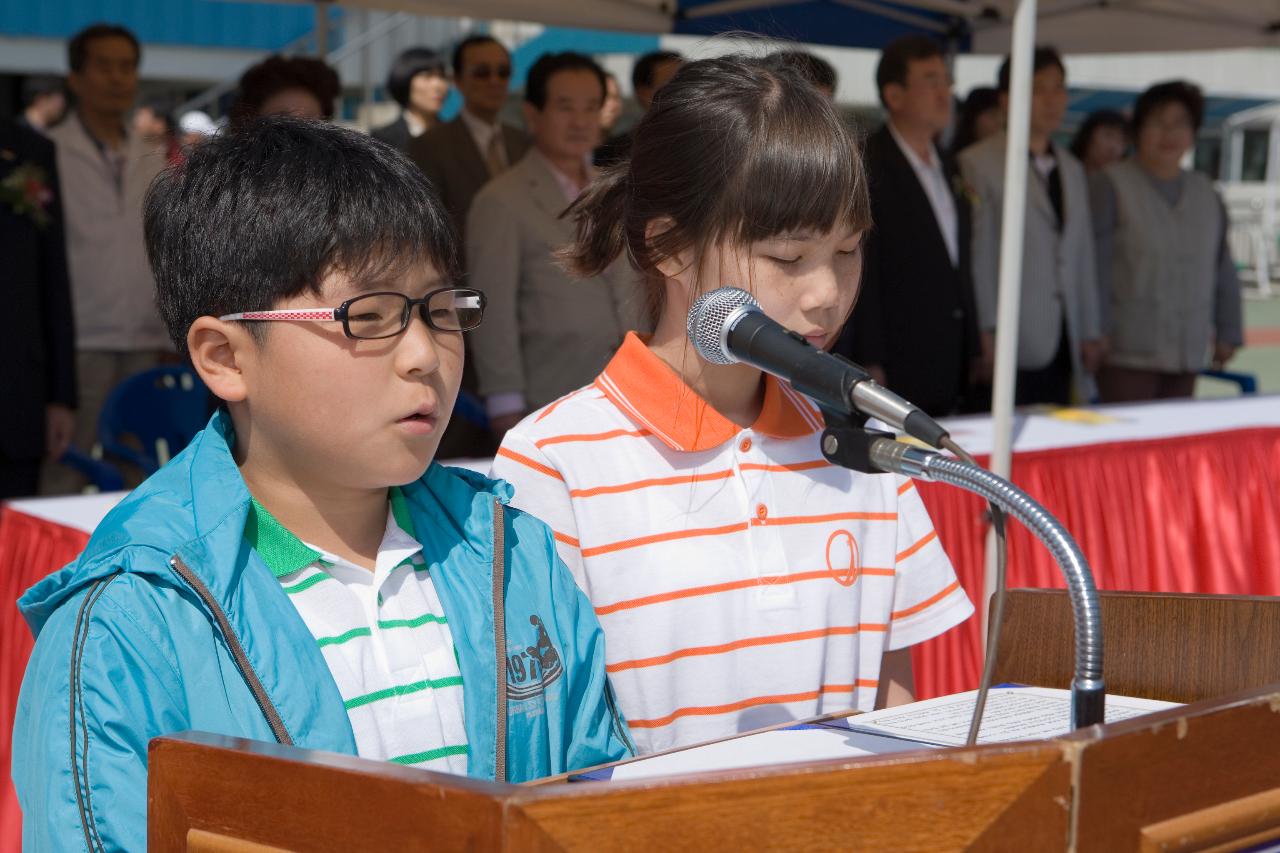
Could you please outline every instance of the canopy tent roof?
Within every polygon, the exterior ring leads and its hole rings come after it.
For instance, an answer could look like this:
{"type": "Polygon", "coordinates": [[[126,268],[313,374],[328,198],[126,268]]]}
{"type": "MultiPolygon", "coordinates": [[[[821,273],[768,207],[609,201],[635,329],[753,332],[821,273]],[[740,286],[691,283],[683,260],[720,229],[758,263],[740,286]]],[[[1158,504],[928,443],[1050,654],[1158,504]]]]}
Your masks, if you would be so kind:
{"type": "MultiPolygon", "coordinates": [[[[533,21],[550,25],[660,33],[708,35],[737,31],[757,33],[809,43],[875,48],[909,32],[929,33],[952,43],[958,51],[1003,54],[1009,50],[1012,18],[1019,0],[759,0],[498,0],[324,0],[346,6],[408,11],[419,14],[533,21]]],[[[1036,40],[1053,44],[1066,53],[1167,51],[1280,46],[1280,0],[1040,0],[1036,40]]]]}

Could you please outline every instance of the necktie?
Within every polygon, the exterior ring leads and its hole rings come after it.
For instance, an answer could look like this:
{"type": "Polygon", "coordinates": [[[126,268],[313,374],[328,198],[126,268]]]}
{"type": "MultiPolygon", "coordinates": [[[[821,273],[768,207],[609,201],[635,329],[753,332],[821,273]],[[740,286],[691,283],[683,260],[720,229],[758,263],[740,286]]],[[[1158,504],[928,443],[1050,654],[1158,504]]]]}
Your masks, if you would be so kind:
{"type": "Polygon", "coordinates": [[[1060,170],[1056,162],[1048,175],[1047,181],[1049,197],[1057,218],[1058,230],[1062,229],[1064,220],[1063,199],[1063,193],[1060,170]]]}
{"type": "Polygon", "coordinates": [[[504,159],[500,129],[495,129],[490,138],[486,153],[486,164],[491,178],[504,171],[506,165],[504,159]]]}

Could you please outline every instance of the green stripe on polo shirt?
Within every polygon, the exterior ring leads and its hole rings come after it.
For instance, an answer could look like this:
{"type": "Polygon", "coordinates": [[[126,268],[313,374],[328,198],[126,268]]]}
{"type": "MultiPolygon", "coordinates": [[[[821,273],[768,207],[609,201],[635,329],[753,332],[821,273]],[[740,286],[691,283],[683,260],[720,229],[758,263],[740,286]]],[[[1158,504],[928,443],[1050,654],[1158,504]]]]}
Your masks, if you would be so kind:
{"type": "Polygon", "coordinates": [[[447,746],[422,752],[395,757],[388,759],[394,763],[408,765],[426,762],[452,756],[468,755],[469,749],[467,744],[452,746],[447,746]]]}
{"type": "Polygon", "coordinates": [[[388,491],[392,515],[394,520],[399,527],[412,538],[417,539],[408,502],[400,487],[391,487],[388,491]]]}
{"type": "Polygon", "coordinates": [[[308,566],[320,559],[321,554],[306,545],[276,519],[255,499],[251,499],[251,507],[245,523],[244,539],[258,553],[274,576],[279,578],[308,566]]]}
{"type": "Polygon", "coordinates": [[[381,690],[355,697],[344,702],[344,707],[349,710],[382,700],[399,696],[407,695],[429,689],[439,689],[463,685],[461,676],[451,676],[434,680],[425,680],[381,690]]]}
{"type": "Polygon", "coordinates": [[[443,624],[447,624],[447,618],[429,613],[415,618],[409,619],[378,620],[378,626],[383,629],[398,628],[414,628],[428,623],[443,624]]]}
{"type": "Polygon", "coordinates": [[[359,637],[371,637],[371,630],[366,627],[358,627],[350,630],[342,634],[328,637],[317,638],[317,642],[320,647],[342,644],[359,637]]]}
{"type": "Polygon", "coordinates": [[[300,593],[310,588],[323,581],[331,579],[331,576],[326,573],[321,571],[292,586],[281,587],[286,594],[293,595],[300,593]]]}

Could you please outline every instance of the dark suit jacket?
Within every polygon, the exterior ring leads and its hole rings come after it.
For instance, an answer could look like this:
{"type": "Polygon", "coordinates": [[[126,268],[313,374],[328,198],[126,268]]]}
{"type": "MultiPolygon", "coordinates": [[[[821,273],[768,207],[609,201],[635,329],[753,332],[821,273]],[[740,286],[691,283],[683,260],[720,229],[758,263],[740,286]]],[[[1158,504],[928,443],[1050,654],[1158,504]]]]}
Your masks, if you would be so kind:
{"type": "MultiPolygon", "coordinates": [[[[407,153],[422,170],[439,194],[449,213],[458,232],[460,246],[465,246],[467,213],[476,194],[491,179],[483,154],[478,149],[460,115],[448,122],[438,125],[410,142],[407,153]]],[[[523,131],[502,124],[508,164],[513,165],[521,160],[529,148],[529,138],[523,131]]]]}
{"type": "Polygon", "coordinates": [[[402,114],[394,121],[386,125],[372,130],[370,135],[390,145],[403,152],[407,152],[410,143],[414,137],[410,133],[408,125],[402,114]]]}
{"type": "Polygon", "coordinates": [[[0,121],[0,182],[26,163],[41,169],[53,197],[47,208],[48,222],[41,227],[30,215],[16,213],[10,203],[0,199],[0,292],[7,320],[5,333],[0,334],[0,386],[4,414],[0,418],[0,457],[19,462],[40,459],[45,453],[45,406],[48,402],[76,406],[75,341],[54,144],[42,136],[11,121],[0,121]]]}
{"type": "Polygon", "coordinates": [[[834,350],[864,365],[879,364],[885,369],[889,388],[934,416],[950,414],[963,408],[970,362],[979,349],[970,255],[971,208],[965,194],[955,191],[957,170],[950,158],[943,156],[943,168],[953,189],[958,219],[958,267],[953,266],[930,202],[908,161],[885,126],[868,138],[864,155],[868,173],[873,227],[865,239],[863,284],[853,313],[834,350]]]}

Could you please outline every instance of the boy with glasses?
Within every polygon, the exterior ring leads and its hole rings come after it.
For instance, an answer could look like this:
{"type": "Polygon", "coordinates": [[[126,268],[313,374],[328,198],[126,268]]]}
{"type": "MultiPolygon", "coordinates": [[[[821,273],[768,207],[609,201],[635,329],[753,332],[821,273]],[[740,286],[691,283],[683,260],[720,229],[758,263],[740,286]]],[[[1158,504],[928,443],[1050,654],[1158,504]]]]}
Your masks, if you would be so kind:
{"type": "Polygon", "coordinates": [[[603,641],[595,616],[557,555],[549,529],[506,505],[510,487],[431,462],[458,391],[464,333],[481,323],[485,301],[480,291],[457,287],[454,241],[443,211],[419,173],[391,149],[358,133],[278,116],[211,140],[159,180],[146,202],[146,235],[161,311],[175,341],[224,407],[189,447],[106,516],[78,561],[39,583],[19,603],[38,638],[19,699],[14,771],[30,849],[145,849],[147,743],[153,736],[193,729],[380,759],[428,769],[517,782],[619,758],[631,749],[605,677],[603,641]]]}

